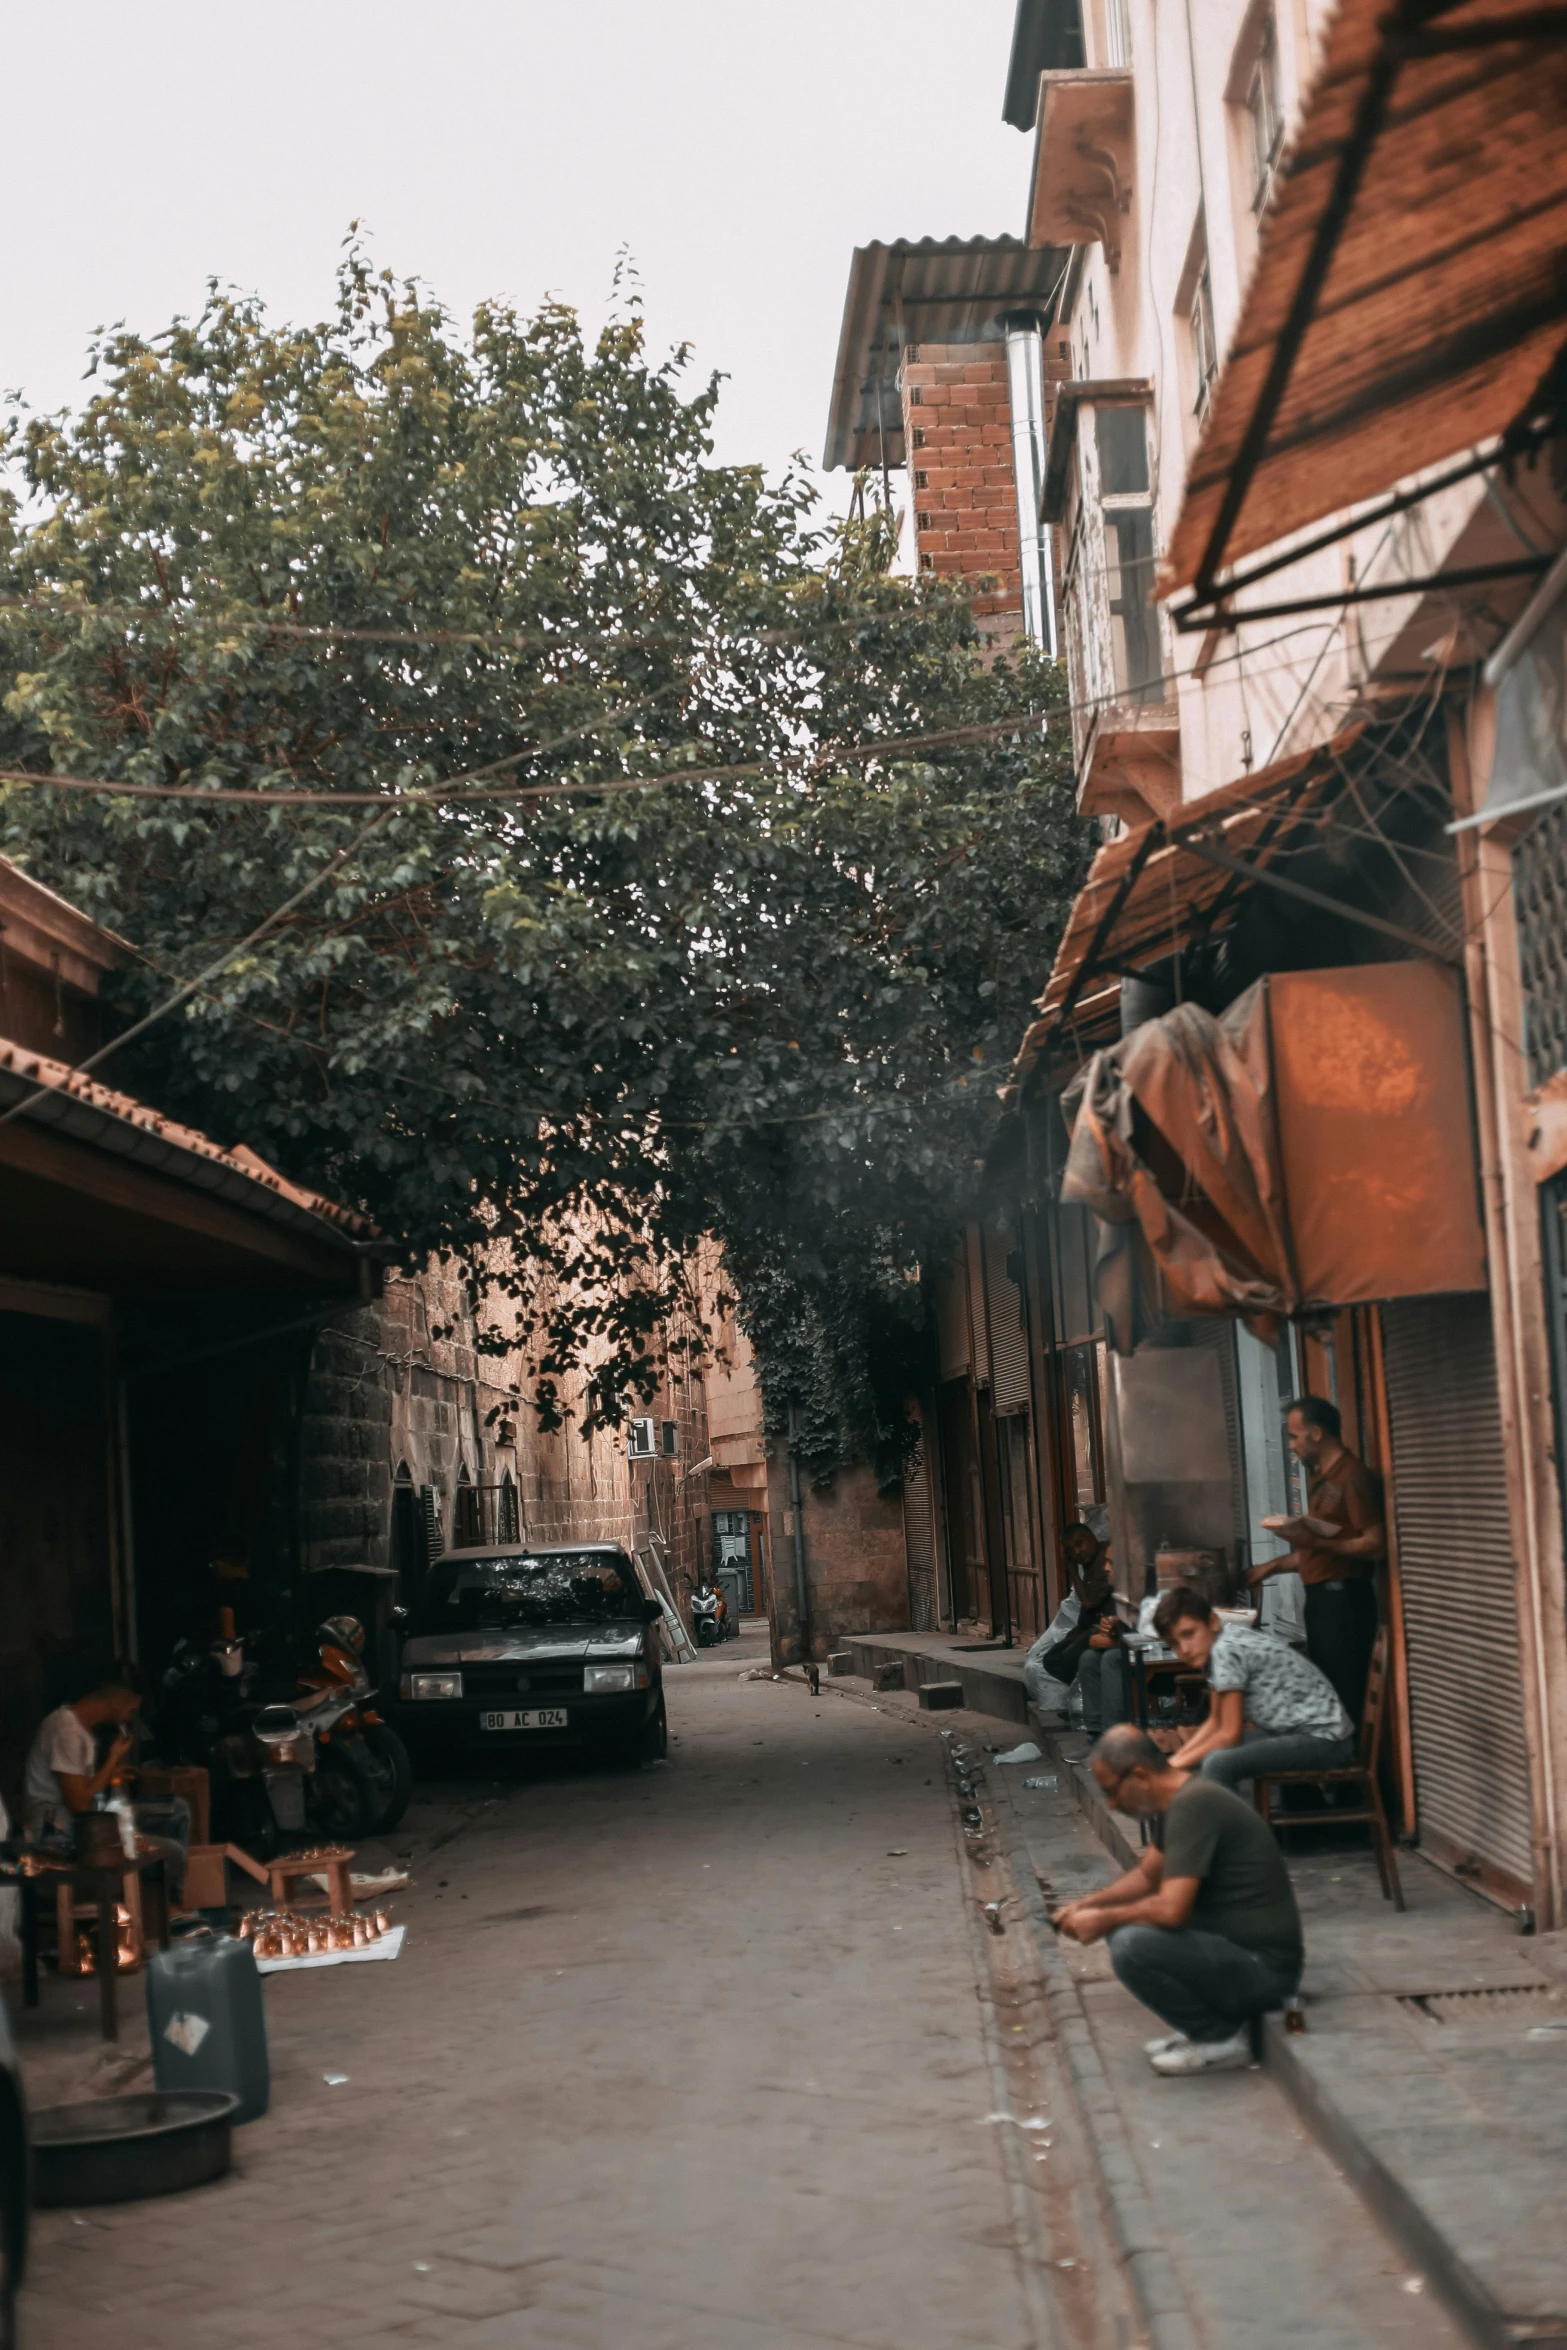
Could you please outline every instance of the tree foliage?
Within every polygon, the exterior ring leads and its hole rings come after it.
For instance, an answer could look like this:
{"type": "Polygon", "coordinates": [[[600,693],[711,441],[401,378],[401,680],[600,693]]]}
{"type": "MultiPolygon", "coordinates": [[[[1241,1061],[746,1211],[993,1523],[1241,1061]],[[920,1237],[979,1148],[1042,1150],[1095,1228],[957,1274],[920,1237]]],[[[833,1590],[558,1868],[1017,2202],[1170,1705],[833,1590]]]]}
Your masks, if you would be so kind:
{"type": "Polygon", "coordinates": [[[1032,655],[992,659],[957,591],[889,575],[885,524],[825,525],[804,482],[711,461],[716,380],[689,390],[684,353],[650,359],[633,305],[590,346],[569,309],[482,307],[468,330],[350,247],[333,317],[301,330],[214,286],[201,314],[149,340],[121,328],[100,337],[80,412],[10,421],[10,455],[27,495],[6,511],[0,558],[0,765],[177,791],[171,798],[0,785],[0,847],[135,943],[125,1008],[141,1014],[315,882],[314,890],[116,1063],[117,1077],[365,1209],[410,1258],[513,1241],[524,1286],[552,1259],[575,1278],[544,1284],[536,1339],[541,1409],[591,1326],[617,1341],[595,1402],[611,1418],[645,1377],[671,1267],[699,1231],[721,1235],[763,1353],[812,1328],[845,1446],[896,1451],[898,1407],[884,1373],[921,1324],[913,1273],[962,1211],[994,1095],[1082,868],[1055,669],[1032,655]],[[957,732],[970,739],[865,757],[864,744],[957,732]]]}

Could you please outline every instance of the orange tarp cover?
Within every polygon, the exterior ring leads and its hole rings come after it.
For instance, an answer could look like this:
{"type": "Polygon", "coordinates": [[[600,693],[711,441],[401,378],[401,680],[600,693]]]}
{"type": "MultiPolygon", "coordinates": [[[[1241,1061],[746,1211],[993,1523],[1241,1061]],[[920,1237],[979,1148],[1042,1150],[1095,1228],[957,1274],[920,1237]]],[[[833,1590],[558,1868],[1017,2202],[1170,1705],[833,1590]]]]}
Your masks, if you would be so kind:
{"type": "Polygon", "coordinates": [[[1076,1109],[1061,1198],[1091,1207],[1102,1225],[1095,1284],[1113,1347],[1127,1354],[1167,1315],[1237,1314],[1264,1335],[1300,1309],[1486,1287],[1485,1256],[1473,1160],[1460,986],[1451,969],[1418,960],[1268,977],[1247,991],[1220,1018],[1186,1004],[1093,1056],[1069,1104],[1076,1109]]]}

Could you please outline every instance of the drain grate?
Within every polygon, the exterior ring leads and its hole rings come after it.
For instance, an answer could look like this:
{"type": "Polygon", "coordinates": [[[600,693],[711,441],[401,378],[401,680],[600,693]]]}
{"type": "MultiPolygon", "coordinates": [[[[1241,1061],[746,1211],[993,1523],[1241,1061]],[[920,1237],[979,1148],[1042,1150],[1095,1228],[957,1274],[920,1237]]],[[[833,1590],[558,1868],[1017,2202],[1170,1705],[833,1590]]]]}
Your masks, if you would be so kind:
{"type": "Polygon", "coordinates": [[[1427,2021],[1439,2024],[1509,2020],[1516,2016],[1530,2017],[1555,2009],[1565,2013],[1559,1988],[1551,1983],[1533,1982],[1518,1985],[1484,1986],[1396,1995],[1399,2006],[1427,2021]]]}

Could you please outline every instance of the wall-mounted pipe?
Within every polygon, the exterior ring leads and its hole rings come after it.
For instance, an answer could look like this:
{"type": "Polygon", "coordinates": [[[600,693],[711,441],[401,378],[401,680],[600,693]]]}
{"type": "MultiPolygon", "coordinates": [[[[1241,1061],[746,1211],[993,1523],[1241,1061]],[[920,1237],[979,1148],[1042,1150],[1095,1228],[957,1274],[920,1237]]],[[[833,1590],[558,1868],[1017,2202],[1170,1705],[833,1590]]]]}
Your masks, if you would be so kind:
{"type": "Polygon", "coordinates": [[[1057,630],[1050,528],[1040,518],[1045,472],[1046,442],[1043,396],[1043,352],[1040,322],[1033,314],[1013,313],[1002,318],[1006,352],[1025,632],[1054,659],[1058,655],[1057,630]]]}

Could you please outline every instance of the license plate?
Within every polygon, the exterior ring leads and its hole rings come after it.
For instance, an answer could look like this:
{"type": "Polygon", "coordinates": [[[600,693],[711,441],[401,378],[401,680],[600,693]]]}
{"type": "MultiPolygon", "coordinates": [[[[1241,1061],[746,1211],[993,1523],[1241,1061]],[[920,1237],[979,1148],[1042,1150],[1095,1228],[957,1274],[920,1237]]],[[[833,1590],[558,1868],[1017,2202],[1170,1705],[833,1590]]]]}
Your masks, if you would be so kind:
{"type": "Polygon", "coordinates": [[[529,1710],[497,1710],[480,1713],[480,1728],[486,1731],[504,1731],[538,1729],[562,1729],[568,1726],[568,1709],[558,1707],[529,1710]]]}

